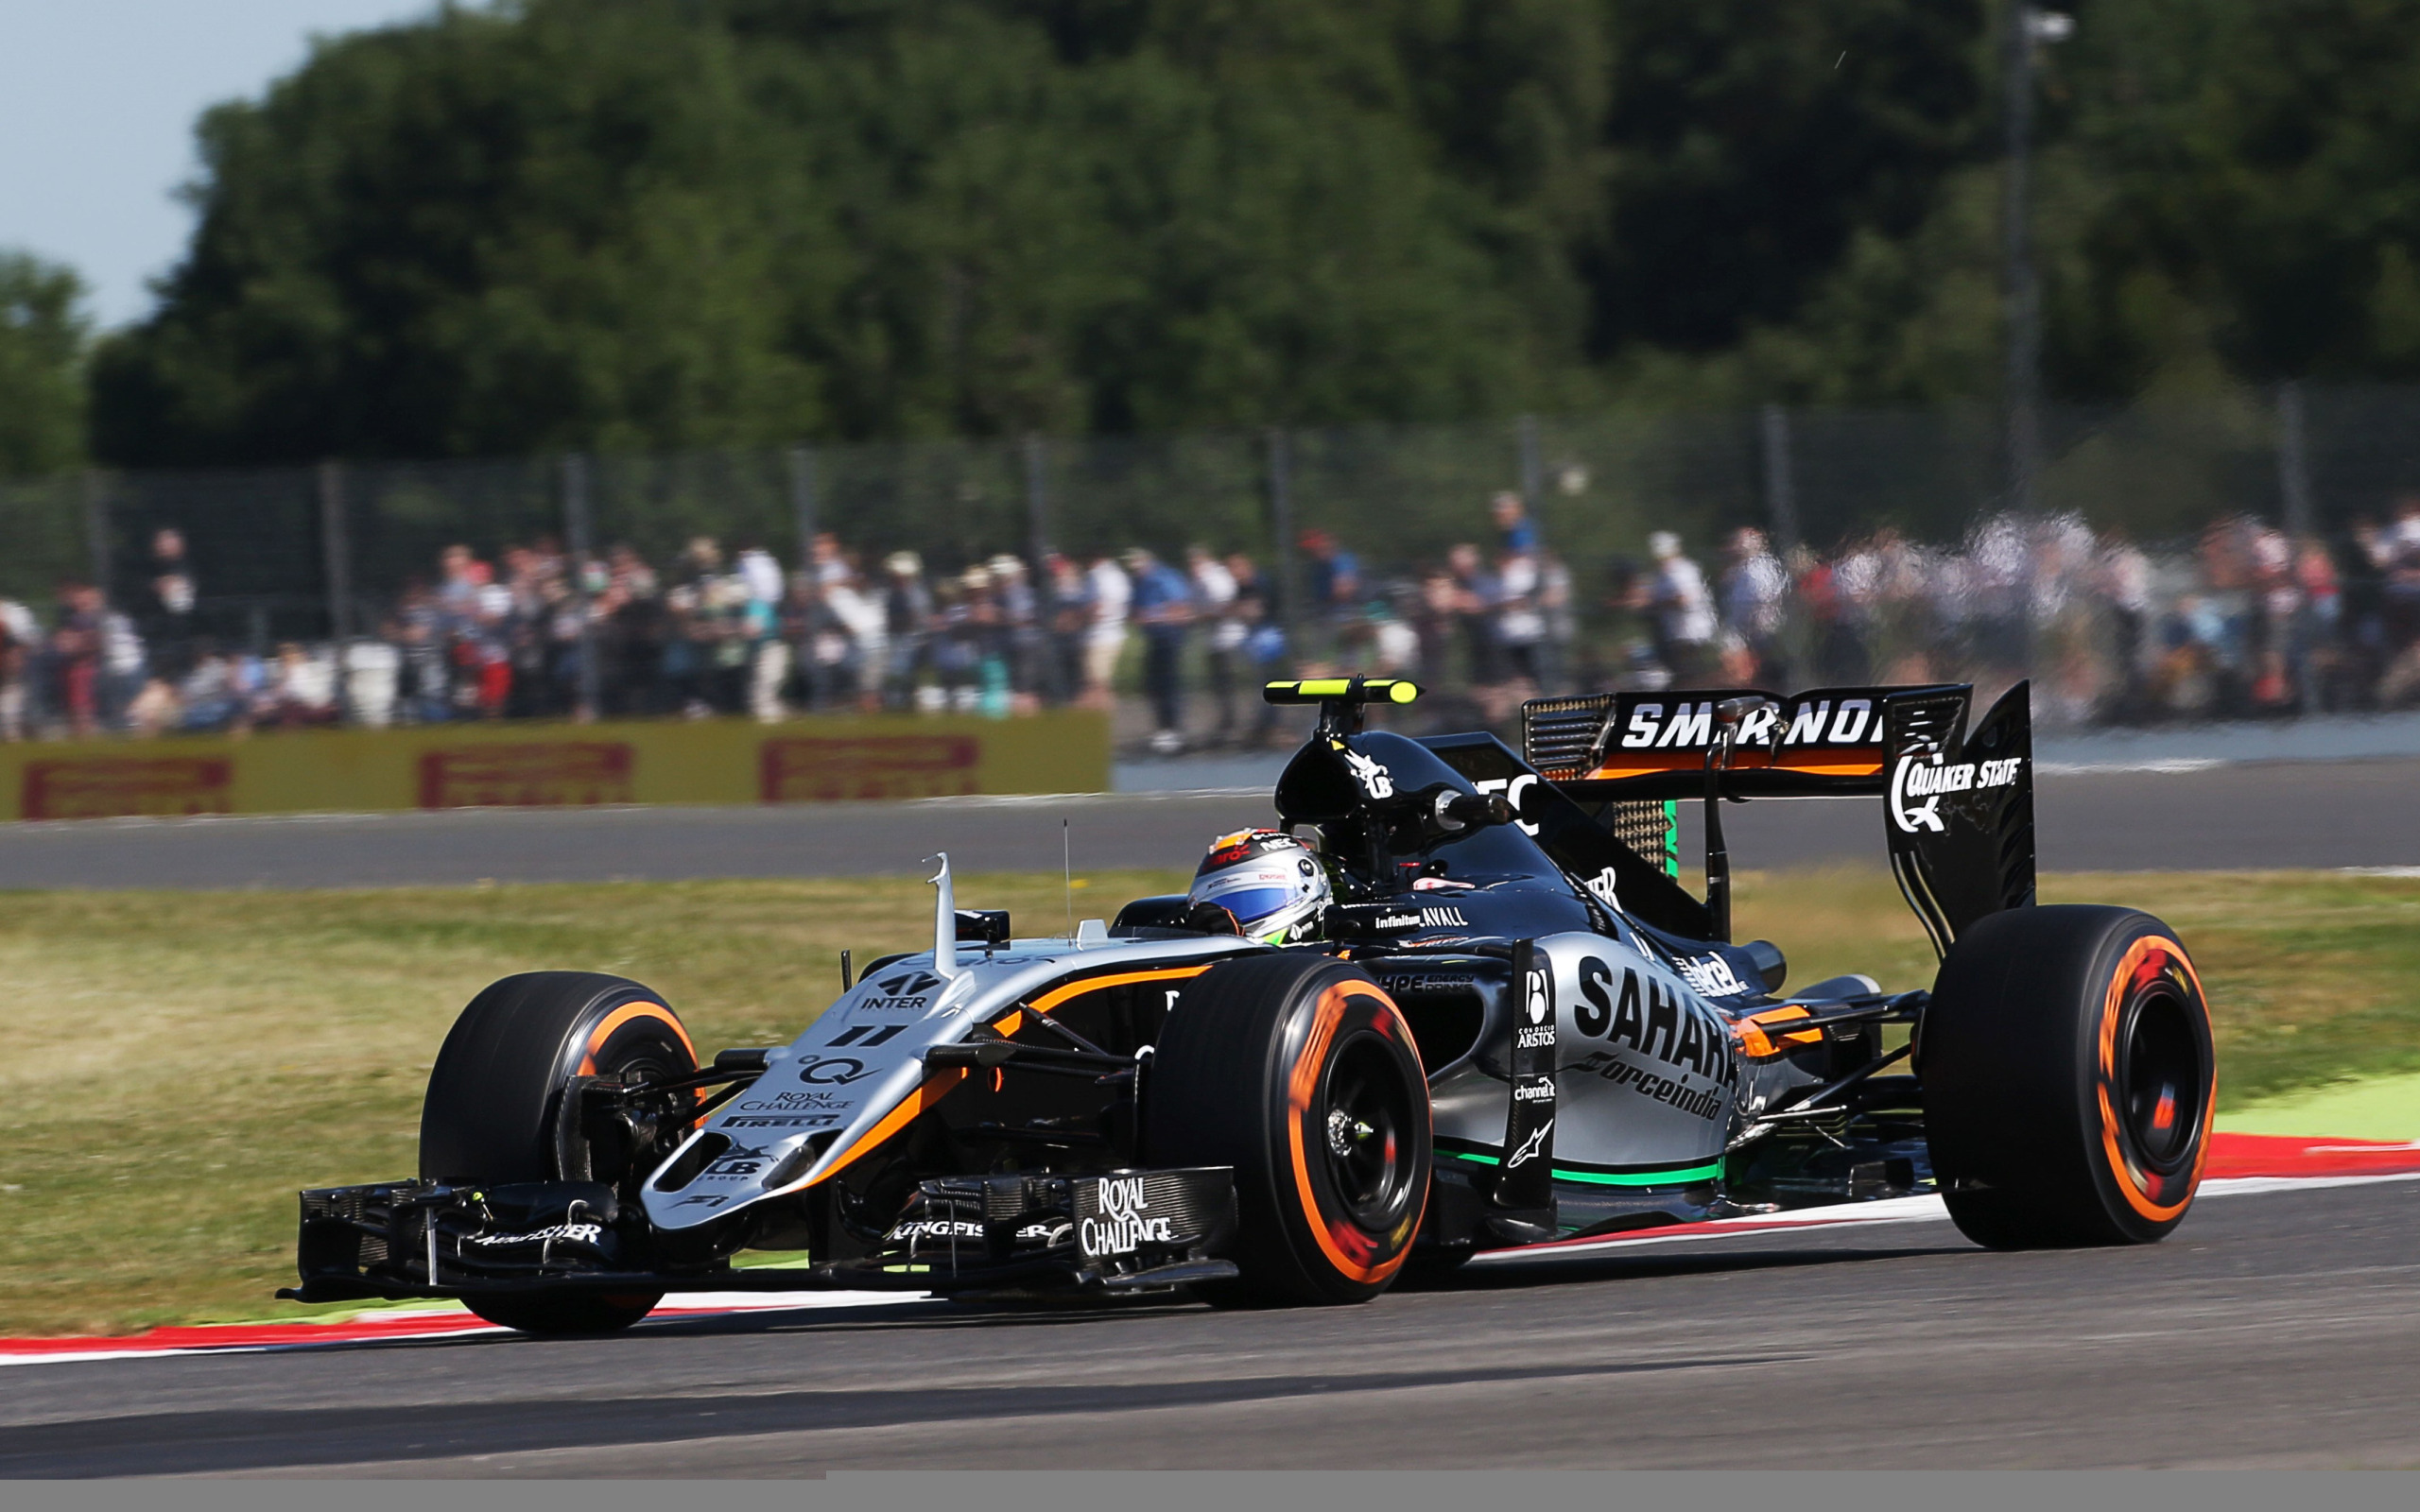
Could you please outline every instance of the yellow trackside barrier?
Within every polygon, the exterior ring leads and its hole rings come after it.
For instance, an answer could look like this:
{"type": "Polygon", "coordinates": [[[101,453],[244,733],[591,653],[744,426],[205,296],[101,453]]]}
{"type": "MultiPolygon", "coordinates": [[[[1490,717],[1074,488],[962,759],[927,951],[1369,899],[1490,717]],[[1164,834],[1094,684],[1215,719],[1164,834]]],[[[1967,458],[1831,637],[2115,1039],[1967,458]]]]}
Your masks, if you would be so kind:
{"type": "Polygon", "coordinates": [[[732,804],[894,799],[985,794],[1103,791],[1109,786],[1110,736],[1105,713],[1067,710],[1006,721],[969,716],[818,716],[767,726],[744,720],[437,725],[390,730],[266,732],[244,736],[0,745],[0,819],[608,804],[732,804]]]}

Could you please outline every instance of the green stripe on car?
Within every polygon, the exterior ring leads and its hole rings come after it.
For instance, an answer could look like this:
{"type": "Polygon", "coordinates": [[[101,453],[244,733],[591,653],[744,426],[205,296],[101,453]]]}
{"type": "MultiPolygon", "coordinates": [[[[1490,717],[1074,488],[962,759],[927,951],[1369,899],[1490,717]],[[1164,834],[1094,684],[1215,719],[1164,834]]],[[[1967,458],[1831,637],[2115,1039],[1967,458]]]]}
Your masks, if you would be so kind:
{"type": "MultiPolygon", "coordinates": [[[[1720,1178],[1723,1163],[1719,1160],[1700,1166],[1642,1173],[1602,1173],[1552,1168],[1551,1175],[1555,1179],[1582,1183],[1620,1186],[1652,1186],[1687,1184],[1720,1178]]],[[[1441,1152],[1451,1158],[1495,1167],[1501,1163],[1499,1157],[1465,1152],[1441,1152]]]]}

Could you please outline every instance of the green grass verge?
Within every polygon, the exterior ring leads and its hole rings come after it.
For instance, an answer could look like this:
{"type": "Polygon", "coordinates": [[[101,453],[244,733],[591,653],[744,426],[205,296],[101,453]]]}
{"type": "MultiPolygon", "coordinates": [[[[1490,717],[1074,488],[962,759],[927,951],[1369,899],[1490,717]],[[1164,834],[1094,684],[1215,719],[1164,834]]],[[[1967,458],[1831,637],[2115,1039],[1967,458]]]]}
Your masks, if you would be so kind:
{"type": "Polygon", "coordinates": [[[2339,1081],[2250,1105],[2221,1115],[2220,1127],[2244,1133],[2399,1142],[2420,1141],[2420,1073],[2339,1081]]]}
{"type": "MultiPolygon", "coordinates": [[[[905,879],[581,885],[296,893],[16,893],[0,908],[0,971],[12,988],[11,1048],[0,1074],[12,1116],[0,1181],[0,1333],[123,1332],[155,1324],[299,1314],[268,1297],[288,1280],[297,1188],[406,1176],[415,1168],[418,1109],[427,1067],[459,1006],[493,977],[540,966],[614,971],[651,984],[679,1007],[703,1047],[787,1040],[835,995],[839,948],[863,960],[927,938],[930,890],[905,879]]],[[[2221,1108],[2342,1078],[2420,1071],[2420,880],[2271,873],[2048,878],[2045,901],[2121,901],[2163,915],[2177,928],[2201,965],[2219,1017],[2221,1108]]],[[[1931,955],[1885,876],[1871,869],[1742,877],[1738,926],[1784,945],[1796,981],[1864,970],[1895,988],[1928,982],[1931,955]]],[[[962,903],[1012,908],[1027,931],[1063,929],[1065,911],[1056,876],[961,878],[962,903]]],[[[1182,885],[1174,872],[1089,877],[1078,912],[1107,915],[1122,898],[1182,885]]]]}

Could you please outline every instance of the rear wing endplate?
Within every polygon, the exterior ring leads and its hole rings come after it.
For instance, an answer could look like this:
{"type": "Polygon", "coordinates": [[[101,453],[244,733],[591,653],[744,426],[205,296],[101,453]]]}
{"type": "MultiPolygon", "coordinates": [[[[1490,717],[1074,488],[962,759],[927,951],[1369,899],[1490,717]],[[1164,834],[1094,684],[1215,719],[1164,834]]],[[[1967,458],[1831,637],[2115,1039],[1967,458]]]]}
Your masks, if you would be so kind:
{"type": "Polygon", "coordinates": [[[2033,902],[2035,865],[2029,687],[2020,681],[1969,731],[1970,685],[1830,687],[1782,697],[1754,690],[1696,690],[1536,699],[1522,707],[1522,759],[1561,792],[1584,804],[1700,798],[1706,793],[1705,761],[1718,737],[1717,705],[1748,696],[1770,702],[1742,719],[1719,785],[1725,798],[1878,798],[1884,799],[1886,841],[1894,877],[1940,953],[1983,915],[2033,902]]]}

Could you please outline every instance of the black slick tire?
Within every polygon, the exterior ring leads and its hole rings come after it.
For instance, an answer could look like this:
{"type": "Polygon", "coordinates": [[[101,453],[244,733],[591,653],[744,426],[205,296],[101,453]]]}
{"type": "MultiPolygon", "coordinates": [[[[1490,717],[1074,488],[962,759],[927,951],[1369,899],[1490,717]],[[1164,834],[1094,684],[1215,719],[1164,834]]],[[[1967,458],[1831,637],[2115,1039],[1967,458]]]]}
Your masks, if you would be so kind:
{"type": "MultiPolygon", "coordinates": [[[[458,1018],[432,1068],[422,1117],[420,1165],[423,1177],[455,1183],[507,1183],[573,1179],[604,1181],[631,1194],[646,1173],[628,1151],[594,1149],[563,1117],[563,1098],[574,1078],[584,1075],[614,1076],[636,1071],[675,1077],[698,1069],[694,1049],[679,1020],[659,995],[635,981],[598,973],[544,971],[502,978],[478,994],[458,1018]]],[[[601,1332],[629,1327],[652,1310],[662,1294],[613,1294],[567,1290],[477,1297],[466,1300],[475,1314],[499,1325],[532,1333],[601,1332]]]]}
{"type": "Polygon", "coordinates": [[[1958,939],[1943,963],[1919,1035],[1917,1066],[1932,1163],[1952,1218],[1968,1238],[1994,1249],[2155,1243],[2177,1226],[2191,1204],[2206,1155],[2214,1092],[2214,1058],[2208,1009],[2196,972],[2172,930],[2146,913],[2094,904],[2018,908],[1984,917],[1958,939]]]}
{"type": "Polygon", "coordinates": [[[1199,1288],[1206,1299],[1224,1305],[1325,1305],[1369,1300],[1393,1282],[1409,1259],[1431,1183],[1432,1132],[1426,1079],[1410,1032],[1394,1004],[1364,971],[1324,955],[1278,954],[1225,962],[1191,981],[1170,1010],[1150,1063],[1142,1102],[1144,1158],[1158,1166],[1224,1165],[1234,1167],[1239,1223],[1233,1256],[1242,1274],[1235,1282],[1199,1288]]]}

